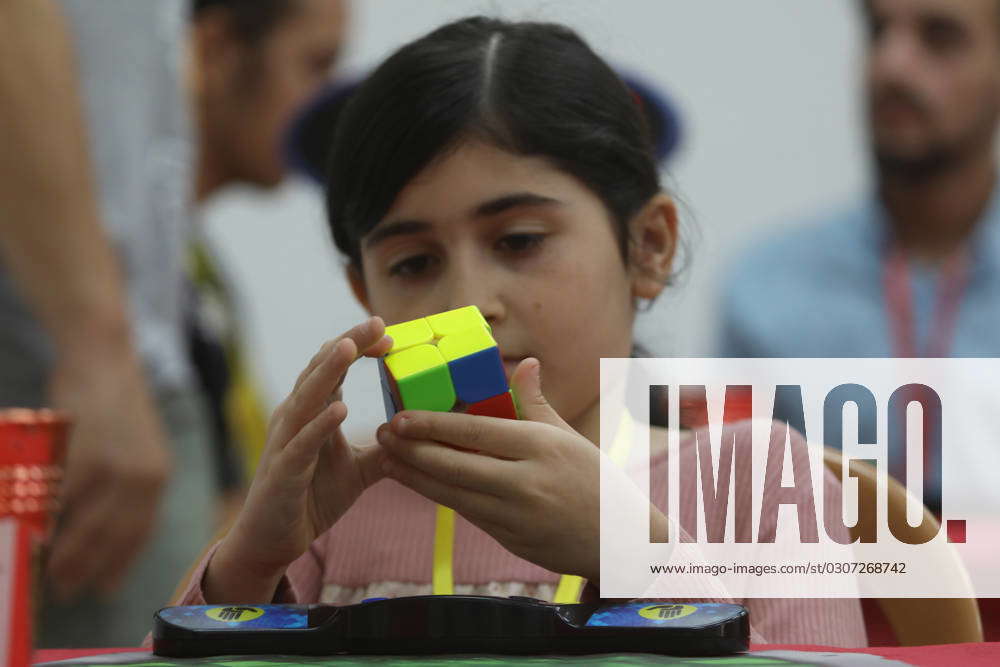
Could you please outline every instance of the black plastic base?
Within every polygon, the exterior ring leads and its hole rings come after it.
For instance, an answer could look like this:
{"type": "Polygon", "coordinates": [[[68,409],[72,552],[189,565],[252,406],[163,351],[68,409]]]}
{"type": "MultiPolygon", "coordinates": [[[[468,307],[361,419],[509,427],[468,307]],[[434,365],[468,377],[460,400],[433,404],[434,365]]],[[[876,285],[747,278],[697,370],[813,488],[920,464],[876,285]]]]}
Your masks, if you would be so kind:
{"type": "Polygon", "coordinates": [[[342,653],[392,655],[462,653],[521,654],[567,654],[636,652],[691,656],[720,655],[746,651],[749,646],[749,617],[746,609],[740,605],[637,602],[607,605],[585,604],[553,604],[529,599],[474,596],[419,596],[372,601],[343,607],[327,605],[290,605],[167,607],[157,612],[154,622],[154,653],[175,658],[239,654],[329,655],[342,653]]]}

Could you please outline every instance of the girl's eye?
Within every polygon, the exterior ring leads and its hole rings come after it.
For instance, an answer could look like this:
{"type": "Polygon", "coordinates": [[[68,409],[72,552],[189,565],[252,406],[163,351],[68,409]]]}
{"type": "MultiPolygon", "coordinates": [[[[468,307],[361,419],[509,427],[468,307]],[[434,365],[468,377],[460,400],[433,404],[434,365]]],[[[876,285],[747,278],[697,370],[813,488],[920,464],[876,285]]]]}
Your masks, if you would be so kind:
{"type": "Polygon", "coordinates": [[[389,274],[393,276],[408,277],[415,277],[423,274],[432,268],[438,260],[430,254],[423,254],[410,257],[400,261],[392,265],[389,270],[389,274]]]}
{"type": "Polygon", "coordinates": [[[506,235],[499,239],[496,244],[498,249],[505,252],[516,253],[526,252],[534,249],[541,244],[545,236],[544,234],[536,233],[516,233],[506,235]]]}

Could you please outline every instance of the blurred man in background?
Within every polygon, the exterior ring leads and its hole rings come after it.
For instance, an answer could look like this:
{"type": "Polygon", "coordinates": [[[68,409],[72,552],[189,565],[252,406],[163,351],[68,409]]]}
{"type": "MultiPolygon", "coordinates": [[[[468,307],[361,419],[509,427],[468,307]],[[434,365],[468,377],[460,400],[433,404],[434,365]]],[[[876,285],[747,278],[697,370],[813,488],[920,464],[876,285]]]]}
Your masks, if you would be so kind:
{"type": "MultiPolygon", "coordinates": [[[[1000,105],[1000,3],[996,0],[871,0],[860,3],[868,44],[865,75],[868,127],[876,180],[871,196],[754,248],[736,264],[724,286],[720,356],[785,357],[912,357],[997,356],[1000,352],[1000,204],[995,143],[1000,105]]],[[[933,511],[940,509],[939,477],[925,475],[924,501],[933,511]]],[[[890,473],[902,479],[902,447],[891,447],[890,473]]],[[[985,627],[988,640],[997,636],[996,610],[991,606],[985,627]]],[[[927,460],[928,470],[940,470],[941,460],[927,460]]]]}
{"type": "MultiPolygon", "coordinates": [[[[296,113],[328,80],[342,47],[347,26],[348,4],[343,0],[194,0],[191,29],[190,83],[198,120],[199,140],[196,199],[201,204],[228,185],[243,184],[270,189],[279,185],[286,175],[285,134],[296,113]]],[[[203,234],[198,232],[189,250],[189,275],[188,345],[201,385],[209,399],[220,488],[223,498],[221,524],[241,503],[242,493],[264,445],[267,414],[249,368],[239,330],[240,319],[234,292],[203,234]]]]}
{"type": "Polygon", "coordinates": [[[242,183],[271,188],[280,184],[286,173],[283,146],[284,133],[297,111],[329,78],[342,46],[347,25],[347,3],[343,0],[194,0],[192,47],[193,51],[193,88],[199,127],[199,163],[196,196],[200,202],[227,184],[242,183]]]}
{"type": "Polygon", "coordinates": [[[186,245],[191,168],[188,111],[181,80],[186,4],[180,0],[137,2],[130,0],[6,0],[0,4],[0,268],[0,406],[52,406],[68,411],[74,420],[67,460],[62,508],[50,556],[39,644],[48,647],[136,645],[148,628],[151,613],[168,598],[174,582],[210,534],[204,508],[212,502],[207,426],[183,346],[182,313],[183,250],[186,245]]]}
{"type": "Polygon", "coordinates": [[[1000,350],[1000,209],[995,144],[1000,103],[1000,4],[995,0],[873,0],[860,4],[869,40],[866,66],[867,114],[876,183],[872,196],[754,248],[738,262],[725,285],[721,355],[765,357],[995,356],[1000,350]]]}

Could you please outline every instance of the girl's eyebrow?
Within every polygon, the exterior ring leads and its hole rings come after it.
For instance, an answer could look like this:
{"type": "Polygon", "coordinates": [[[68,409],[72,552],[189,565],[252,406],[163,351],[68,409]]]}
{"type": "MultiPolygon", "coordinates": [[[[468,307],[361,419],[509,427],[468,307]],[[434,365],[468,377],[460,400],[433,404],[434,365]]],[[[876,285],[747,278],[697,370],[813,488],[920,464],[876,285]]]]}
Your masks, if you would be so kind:
{"type": "MultiPolygon", "coordinates": [[[[514,208],[528,206],[562,206],[564,202],[553,198],[529,192],[520,192],[501,196],[476,205],[470,214],[475,218],[481,218],[495,216],[514,208]]],[[[428,230],[432,225],[428,222],[420,220],[401,220],[377,226],[365,238],[363,243],[366,248],[370,248],[393,236],[412,234],[428,230]]]]}
{"type": "Polygon", "coordinates": [[[430,228],[430,223],[417,220],[404,220],[402,221],[392,222],[377,226],[363,239],[363,244],[366,248],[370,248],[393,236],[412,234],[420,232],[430,228]]]}
{"type": "Polygon", "coordinates": [[[555,206],[564,204],[560,200],[530,192],[519,192],[502,196],[477,205],[473,211],[473,217],[488,217],[500,214],[512,208],[527,206],[555,206]]]}

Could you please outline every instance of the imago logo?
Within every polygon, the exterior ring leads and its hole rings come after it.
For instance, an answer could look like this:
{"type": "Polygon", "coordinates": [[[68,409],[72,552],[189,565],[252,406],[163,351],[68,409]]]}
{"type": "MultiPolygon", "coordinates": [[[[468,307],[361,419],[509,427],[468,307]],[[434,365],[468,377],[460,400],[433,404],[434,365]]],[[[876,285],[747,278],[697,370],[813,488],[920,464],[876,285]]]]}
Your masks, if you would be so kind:
{"type": "Polygon", "coordinates": [[[994,472],[1000,468],[1000,359],[876,358],[691,358],[601,359],[600,446],[600,580],[602,597],[674,600],[711,598],[1000,597],[1000,570],[995,563],[1000,546],[1000,488],[994,472]]]}
{"type": "MultiPolygon", "coordinates": [[[[941,489],[941,467],[926,463],[942,459],[942,403],[940,395],[929,385],[913,383],[898,386],[880,407],[873,392],[862,384],[846,383],[832,388],[823,399],[821,440],[806,422],[801,385],[773,385],[771,434],[768,443],[754,443],[749,430],[736,423],[752,411],[752,385],[726,385],[722,412],[709,419],[705,385],[649,385],[650,401],[675,399],[685,426],[696,426],[691,444],[680,449],[678,464],[665,470],[669,483],[679,484],[680,522],[684,531],[698,542],[721,543],[726,540],[731,490],[734,498],[735,543],[774,543],[778,511],[783,504],[795,506],[802,542],[818,542],[817,525],[820,511],[827,537],[842,544],[848,528],[840,507],[817,509],[814,481],[806,457],[789,450],[788,428],[798,432],[804,440],[819,441],[840,450],[851,435],[843,432],[844,407],[852,403],[858,414],[857,445],[872,452],[870,457],[854,459],[870,467],[886,484],[889,472],[905,487],[913,485],[915,477],[907,468],[908,411],[915,403],[919,408],[922,440],[920,457],[924,462],[920,498],[926,505],[928,489],[941,489]],[[706,516],[716,517],[704,538],[699,538],[695,506],[700,497],[706,516]],[[754,476],[763,478],[763,490],[758,503],[751,502],[754,476]],[[888,442],[880,449],[877,425],[883,418],[888,442]],[[753,506],[759,505],[758,532],[754,534],[753,506]],[[711,443],[721,433],[718,456],[714,458],[711,443]],[[782,485],[783,477],[797,480],[793,486],[782,485]],[[792,475],[785,475],[788,462],[792,475]]],[[[905,512],[891,507],[880,508],[876,485],[857,485],[856,503],[864,525],[846,542],[875,543],[883,511],[891,536],[902,544],[922,544],[935,538],[941,526],[927,513],[917,525],[910,524],[905,512]]],[[[964,521],[950,518],[947,523],[950,542],[964,542],[964,521]]]]}

